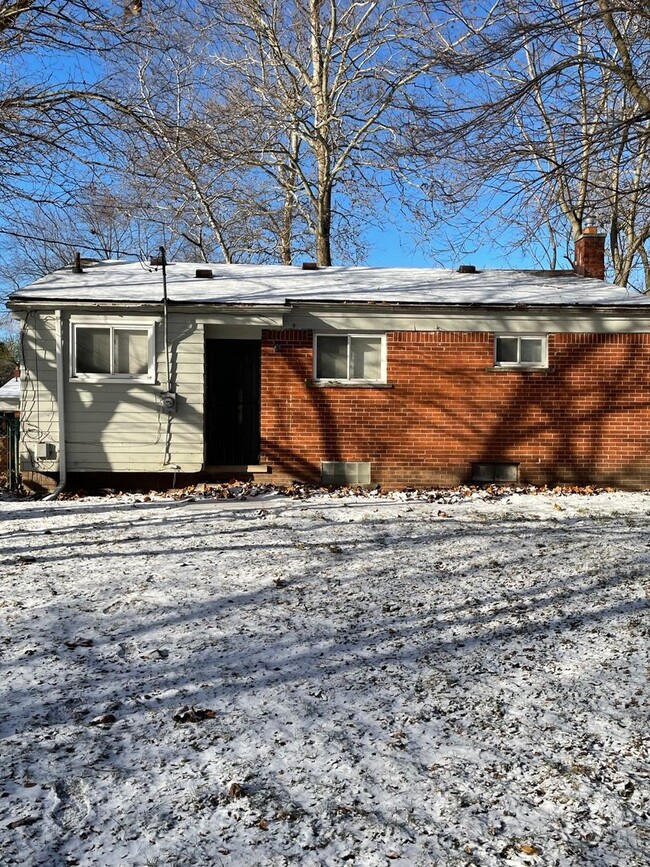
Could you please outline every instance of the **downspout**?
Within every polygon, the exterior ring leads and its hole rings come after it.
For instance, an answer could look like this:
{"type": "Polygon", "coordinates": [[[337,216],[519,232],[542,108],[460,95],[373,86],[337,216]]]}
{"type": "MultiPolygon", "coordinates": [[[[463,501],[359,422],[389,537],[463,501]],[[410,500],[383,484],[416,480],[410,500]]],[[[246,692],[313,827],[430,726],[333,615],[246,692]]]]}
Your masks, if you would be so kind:
{"type": "Polygon", "coordinates": [[[65,405],[64,392],[65,384],[62,330],[63,330],[61,309],[56,309],[56,331],[55,335],[56,357],[57,405],[59,436],[59,482],[53,491],[43,498],[46,500],[55,500],[66,486],[67,478],[66,446],[65,433],[65,405]]]}

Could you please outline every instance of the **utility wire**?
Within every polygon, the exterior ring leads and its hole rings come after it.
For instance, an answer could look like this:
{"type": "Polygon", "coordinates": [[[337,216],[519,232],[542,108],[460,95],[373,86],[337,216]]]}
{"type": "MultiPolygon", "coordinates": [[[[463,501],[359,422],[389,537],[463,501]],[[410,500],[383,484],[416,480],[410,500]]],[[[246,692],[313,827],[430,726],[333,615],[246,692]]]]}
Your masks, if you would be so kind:
{"type": "MultiPolygon", "coordinates": [[[[79,243],[67,242],[50,238],[41,237],[17,232],[0,227],[0,234],[2,234],[21,239],[40,242],[54,245],[70,247],[76,250],[85,245],[79,243]]],[[[140,258],[141,254],[137,252],[120,250],[120,254],[140,258]]]]}

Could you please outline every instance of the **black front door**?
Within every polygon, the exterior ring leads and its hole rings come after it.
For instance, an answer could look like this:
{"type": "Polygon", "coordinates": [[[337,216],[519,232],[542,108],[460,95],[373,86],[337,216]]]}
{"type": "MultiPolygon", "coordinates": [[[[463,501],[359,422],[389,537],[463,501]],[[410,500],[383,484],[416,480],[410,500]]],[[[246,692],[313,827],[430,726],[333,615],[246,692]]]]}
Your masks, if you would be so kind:
{"type": "Polygon", "coordinates": [[[207,339],[206,344],[206,378],[205,423],[206,461],[207,466],[258,464],[260,455],[260,342],[253,340],[229,340],[207,339]]]}

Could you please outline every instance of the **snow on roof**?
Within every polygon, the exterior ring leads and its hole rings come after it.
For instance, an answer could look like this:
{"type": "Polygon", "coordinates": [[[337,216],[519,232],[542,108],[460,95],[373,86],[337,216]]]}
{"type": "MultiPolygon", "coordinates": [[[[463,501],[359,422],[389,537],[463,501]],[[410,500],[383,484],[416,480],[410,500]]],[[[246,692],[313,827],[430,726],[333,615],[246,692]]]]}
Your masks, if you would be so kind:
{"type": "Polygon", "coordinates": [[[12,409],[16,407],[20,400],[21,393],[20,382],[20,378],[13,378],[0,387],[0,411],[7,409],[12,409]]]}
{"type": "MultiPolygon", "coordinates": [[[[168,297],[171,302],[211,304],[275,305],[298,301],[405,303],[444,305],[470,304],[479,305],[572,305],[589,306],[648,305],[650,298],[600,280],[580,277],[569,271],[488,270],[466,273],[437,268],[331,267],[311,270],[279,265],[235,265],[192,263],[170,263],[167,268],[168,297]],[[211,269],[214,276],[210,279],[196,277],[196,269],[211,269]]],[[[76,274],[68,267],[45,277],[11,295],[10,302],[126,302],[145,303],[160,302],[163,294],[161,270],[138,263],[111,260],[84,265],[83,274],[76,274]]]]}

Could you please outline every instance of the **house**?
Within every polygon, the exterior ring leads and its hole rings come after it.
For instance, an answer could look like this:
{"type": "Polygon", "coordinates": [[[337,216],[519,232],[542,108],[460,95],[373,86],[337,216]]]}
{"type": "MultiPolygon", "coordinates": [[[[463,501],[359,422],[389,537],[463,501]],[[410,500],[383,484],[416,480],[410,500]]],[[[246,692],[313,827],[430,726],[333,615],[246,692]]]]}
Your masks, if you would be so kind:
{"type": "Polygon", "coordinates": [[[575,271],[551,271],[410,269],[358,267],[302,268],[284,266],[167,264],[166,268],[111,261],[63,269],[11,295],[9,306],[22,323],[23,346],[21,467],[24,481],[32,487],[171,484],[209,478],[251,478],[280,484],[295,479],[326,483],[379,484],[386,487],[449,485],[466,482],[595,483],[645,488],[650,482],[650,298],[604,282],[604,235],[588,230],[577,243],[575,271]]]}

